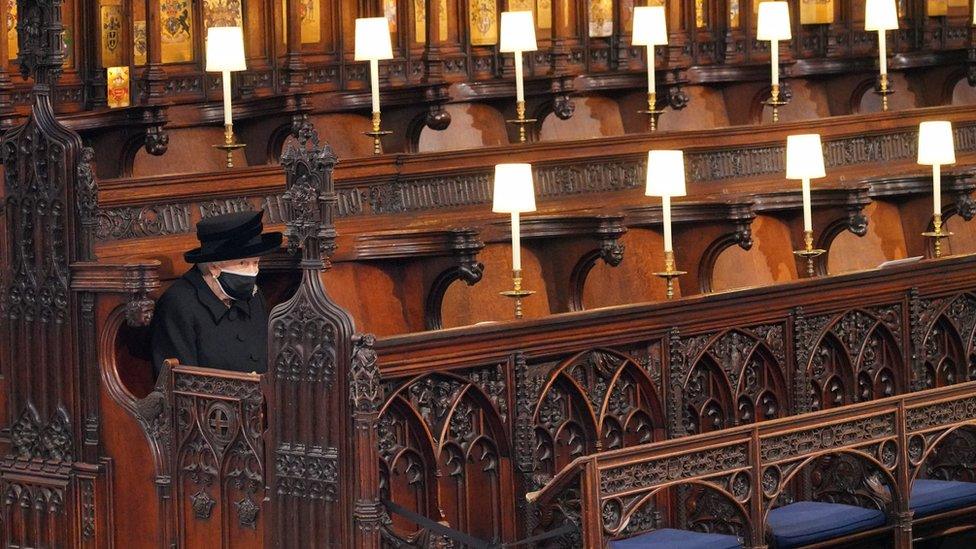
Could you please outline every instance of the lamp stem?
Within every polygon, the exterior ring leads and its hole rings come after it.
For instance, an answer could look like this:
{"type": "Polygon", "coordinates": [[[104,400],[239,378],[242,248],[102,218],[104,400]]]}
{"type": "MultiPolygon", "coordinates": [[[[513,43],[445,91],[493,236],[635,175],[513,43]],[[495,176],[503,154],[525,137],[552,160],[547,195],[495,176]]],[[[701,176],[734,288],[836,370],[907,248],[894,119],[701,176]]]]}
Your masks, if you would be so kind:
{"type": "MultiPolygon", "coordinates": [[[[525,122],[526,122],[525,115],[525,104],[524,99],[517,100],[517,116],[519,128],[519,139],[520,143],[525,143],[527,139],[526,135],[525,122]]],[[[520,91],[522,86],[519,86],[520,91]]]]}
{"type": "Polygon", "coordinates": [[[372,58],[370,61],[371,97],[372,103],[372,112],[376,113],[380,112],[379,84],[378,65],[378,60],[372,58]]]}
{"type": "Polygon", "coordinates": [[[221,79],[222,81],[223,106],[224,126],[232,126],[232,100],[231,77],[231,72],[228,70],[223,70],[221,79]]]}
{"type": "Polygon", "coordinates": [[[513,270],[517,272],[521,272],[520,234],[520,216],[519,212],[511,212],[511,236],[512,248],[513,270]]]}

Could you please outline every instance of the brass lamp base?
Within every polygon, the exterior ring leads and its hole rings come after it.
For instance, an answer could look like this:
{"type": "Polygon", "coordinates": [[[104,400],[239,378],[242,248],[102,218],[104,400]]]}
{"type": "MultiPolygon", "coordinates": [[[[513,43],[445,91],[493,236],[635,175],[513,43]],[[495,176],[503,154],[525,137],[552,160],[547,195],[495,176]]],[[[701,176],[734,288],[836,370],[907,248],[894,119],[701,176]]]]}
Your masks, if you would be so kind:
{"type": "Polygon", "coordinates": [[[934,231],[923,232],[921,236],[933,239],[934,257],[939,259],[942,255],[941,240],[947,238],[954,233],[942,230],[942,220],[941,215],[934,215],[933,224],[934,231]]]}
{"type": "Polygon", "coordinates": [[[813,235],[812,231],[804,231],[805,249],[793,251],[796,256],[806,260],[807,264],[807,273],[808,277],[814,277],[816,273],[815,268],[815,262],[816,258],[826,253],[826,250],[813,248],[813,235]]]}
{"type": "Polygon", "coordinates": [[[894,94],[894,90],[890,89],[887,74],[881,74],[879,77],[879,87],[874,92],[881,96],[882,106],[882,111],[884,112],[888,111],[888,95],[894,94]]]}
{"type": "Polygon", "coordinates": [[[516,109],[517,118],[506,120],[507,123],[518,125],[519,133],[519,142],[524,144],[527,140],[526,125],[535,123],[538,119],[530,118],[525,118],[525,101],[518,101],[516,109]]]}
{"type": "Polygon", "coordinates": [[[773,121],[774,123],[779,121],[779,115],[778,111],[779,107],[786,105],[788,102],[780,100],[780,90],[779,85],[772,85],[771,96],[768,100],[762,102],[766,105],[772,107],[773,113],[773,121]]]}
{"type": "Polygon", "coordinates": [[[665,271],[651,273],[655,276],[665,279],[666,285],[666,296],[668,300],[673,299],[674,295],[674,279],[675,279],[686,274],[688,272],[676,270],[673,251],[665,251],[665,271]]]}
{"type": "Polygon", "coordinates": [[[374,155],[378,155],[382,153],[381,140],[382,137],[393,133],[392,131],[386,130],[381,130],[381,121],[380,112],[372,112],[372,127],[371,131],[363,132],[366,135],[373,138],[374,148],[374,155]]]}
{"type": "Polygon", "coordinates": [[[521,270],[513,270],[513,289],[511,290],[500,292],[500,295],[513,299],[514,299],[514,311],[515,319],[523,319],[522,299],[535,293],[534,291],[522,289],[521,284],[521,270]]]}
{"type": "Polygon", "coordinates": [[[658,117],[665,111],[656,109],[656,93],[648,93],[647,97],[648,101],[648,109],[636,111],[640,114],[647,115],[648,117],[648,128],[650,132],[656,131],[658,117]]]}
{"type": "Polygon", "coordinates": [[[226,168],[233,168],[233,152],[237,150],[245,148],[247,144],[235,142],[232,125],[226,125],[224,137],[225,141],[221,144],[213,145],[214,148],[225,152],[226,156],[226,168]]]}

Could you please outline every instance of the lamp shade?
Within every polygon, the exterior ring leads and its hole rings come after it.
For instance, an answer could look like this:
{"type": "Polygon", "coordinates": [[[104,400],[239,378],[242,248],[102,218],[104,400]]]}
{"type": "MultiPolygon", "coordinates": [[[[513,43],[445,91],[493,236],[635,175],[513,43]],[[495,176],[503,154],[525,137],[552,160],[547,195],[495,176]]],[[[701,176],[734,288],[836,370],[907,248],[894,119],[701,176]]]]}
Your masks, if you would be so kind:
{"type": "Polygon", "coordinates": [[[787,40],[791,39],[791,30],[790,23],[789,6],[786,1],[763,1],[758,6],[757,40],[787,40]]]}
{"type": "Polygon", "coordinates": [[[647,178],[645,196],[686,196],[686,189],[685,170],[682,150],[654,150],[648,152],[647,178]]]}
{"type": "Polygon", "coordinates": [[[355,44],[354,61],[360,61],[393,59],[388,19],[384,17],[375,17],[373,18],[358,18],[355,22],[355,44]]]}
{"type": "Polygon", "coordinates": [[[531,11],[511,11],[501,13],[500,38],[500,52],[524,52],[537,50],[534,21],[531,11]]]}
{"type": "Polygon", "coordinates": [[[493,196],[493,212],[498,213],[530,212],[536,210],[533,180],[531,165],[526,163],[517,163],[513,164],[499,164],[495,166],[495,174],[493,196]]]}
{"type": "Polygon", "coordinates": [[[889,30],[898,28],[898,18],[895,0],[866,0],[865,15],[865,31],[878,31],[889,30]]]}
{"type": "Polygon", "coordinates": [[[633,19],[633,24],[632,45],[637,46],[645,46],[664,45],[668,43],[668,37],[666,26],[665,10],[663,6],[643,6],[634,8],[633,19]]]}
{"type": "Polygon", "coordinates": [[[920,123],[919,130],[918,155],[918,164],[927,165],[945,165],[955,163],[954,144],[951,123],[947,121],[926,121],[920,123]]]}
{"type": "Polygon", "coordinates": [[[246,70],[243,32],[241,27],[234,26],[230,27],[212,27],[208,29],[206,44],[206,72],[240,71],[246,70]]]}
{"type": "Polygon", "coordinates": [[[801,134],[799,135],[788,135],[787,140],[786,173],[786,178],[799,180],[821,178],[826,176],[820,134],[801,134]]]}

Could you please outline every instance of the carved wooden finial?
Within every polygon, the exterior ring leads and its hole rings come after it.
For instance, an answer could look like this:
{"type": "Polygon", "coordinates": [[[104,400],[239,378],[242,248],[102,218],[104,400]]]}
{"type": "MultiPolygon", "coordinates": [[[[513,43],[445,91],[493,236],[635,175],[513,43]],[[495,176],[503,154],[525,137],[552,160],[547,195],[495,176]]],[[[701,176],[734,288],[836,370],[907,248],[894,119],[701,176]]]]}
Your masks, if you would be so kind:
{"type": "Polygon", "coordinates": [[[17,12],[18,62],[23,78],[34,78],[35,86],[48,86],[54,84],[60,76],[65,59],[64,28],[61,17],[62,0],[17,0],[17,12]]]}
{"type": "Polygon", "coordinates": [[[289,251],[303,250],[303,268],[328,268],[330,258],[335,249],[336,235],[334,217],[338,200],[334,187],[332,175],[337,158],[329,144],[320,144],[317,132],[310,123],[298,126],[296,140],[290,144],[280,160],[286,174],[287,190],[283,197],[287,211],[286,233],[289,251]]]}

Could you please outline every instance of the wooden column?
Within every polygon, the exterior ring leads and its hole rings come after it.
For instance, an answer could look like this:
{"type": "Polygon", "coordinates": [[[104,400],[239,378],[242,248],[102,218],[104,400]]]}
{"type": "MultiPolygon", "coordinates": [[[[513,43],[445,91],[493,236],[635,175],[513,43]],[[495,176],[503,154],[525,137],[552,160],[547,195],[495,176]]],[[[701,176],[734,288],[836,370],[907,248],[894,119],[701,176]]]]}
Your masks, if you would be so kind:
{"type": "Polygon", "coordinates": [[[304,72],[306,68],[302,55],[301,16],[301,5],[300,0],[283,0],[287,6],[286,14],[287,18],[286,26],[287,30],[286,39],[287,50],[285,56],[284,77],[281,91],[285,93],[299,92],[303,89],[305,77],[304,72]]]}
{"type": "Polygon", "coordinates": [[[360,338],[353,357],[353,319],[324,292],[322,275],[329,267],[336,236],[334,218],[338,199],[331,176],[337,159],[329,146],[320,144],[315,130],[309,125],[301,127],[296,140],[280,159],[286,173],[287,189],[284,199],[288,215],[287,232],[289,250],[301,252],[302,279],[292,298],[271,310],[269,324],[269,366],[265,378],[268,409],[274,411],[268,434],[268,448],[269,524],[266,540],[268,547],[378,547],[378,456],[362,457],[368,467],[357,462],[356,444],[370,444],[373,429],[366,428],[375,419],[378,379],[368,337],[360,338]],[[355,436],[355,429],[371,431],[355,436]]]}
{"type": "Polygon", "coordinates": [[[0,147],[5,173],[5,233],[12,244],[9,257],[2,266],[4,283],[0,300],[0,351],[10,374],[6,404],[9,409],[3,429],[9,433],[9,445],[0,460],[0,491],[6,495],[0,507],[4,520],[4,546],[86,547],[107,546],[106,472],[98,457],[100,410],[92,292],[74,286],[73,265],[93,259],[93,223],[97,209],[97,190],[78,134],[62,125],[54,116],[52,97],[64,63],[62,19],[59,2],[18,1],[19,59],[22,75],[33,79],[30,113],[23,124],[6,132],[0,147]]]}
{"type": "Polygon", "coordinates": [[[13,85],[7,69],[9,63],[8,36],[6,23],[9,11],[7,2],[0,2],[0,22],[4,23],[0,27],[0,130],[6,129],[13,125],[13,117],[14,113],[13,102],[11,96],[13,85]]]}
{"type": "Polygon", "coordinates": [[[146,22],[147,64],[142,76],[143,84],[142,96],[144,105],[158,105],[164,103],[165,85],[165,71],[162,65],[161,25],[160,0],[146,0],[146,22]]]}

